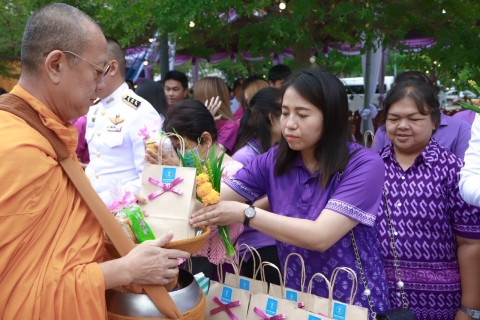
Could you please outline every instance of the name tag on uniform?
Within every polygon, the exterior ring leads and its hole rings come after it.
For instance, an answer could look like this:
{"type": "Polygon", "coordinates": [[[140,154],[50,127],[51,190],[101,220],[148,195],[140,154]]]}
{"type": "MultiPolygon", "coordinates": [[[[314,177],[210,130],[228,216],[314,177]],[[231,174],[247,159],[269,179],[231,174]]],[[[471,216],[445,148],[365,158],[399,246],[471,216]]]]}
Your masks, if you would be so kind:
{"type": "Polygon", "coordinates": [[[121,132],[122,128],[121,126],[107,126],[107,131],[112,132],[121,132]]]}

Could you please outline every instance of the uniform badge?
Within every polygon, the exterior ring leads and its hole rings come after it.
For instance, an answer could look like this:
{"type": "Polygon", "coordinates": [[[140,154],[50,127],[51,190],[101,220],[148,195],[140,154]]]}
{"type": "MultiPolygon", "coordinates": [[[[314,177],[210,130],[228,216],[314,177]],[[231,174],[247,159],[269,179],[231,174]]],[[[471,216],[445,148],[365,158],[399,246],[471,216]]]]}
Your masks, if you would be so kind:
{"type": "Polygon", "coordinates": [[[121,126],[107,126],[107,131],[110,132],[121,132],[122,128],[121,126]]]}
{"type": "Polygon", "coordinates": [[[128,105],[135,110],[137,110],[141,103],[141,101],[134,98],[128,94],[124,94],[122,97],[122,101],[128,105]]]}
{"type": "Polygon", "coordinates": [[[125,121],[124,120],[124,119],[119,117],[121,116],[118,113],[114,118],[112,117],[109,118],[111,122],[115,125],[117,125],[125,121]]]}

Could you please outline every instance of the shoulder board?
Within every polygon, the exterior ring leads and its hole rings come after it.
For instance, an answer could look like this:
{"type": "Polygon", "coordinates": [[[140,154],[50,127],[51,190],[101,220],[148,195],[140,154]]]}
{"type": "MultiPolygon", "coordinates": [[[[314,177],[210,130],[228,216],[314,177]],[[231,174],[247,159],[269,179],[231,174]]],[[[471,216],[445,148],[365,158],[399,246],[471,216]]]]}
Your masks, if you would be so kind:
{"type": "Polygon", "coordinates": [[[141,103],[141,101],[128,94],[124,94],[122,97],[122,101],[128,105],[135,110],[137,110],[141,103]]]}

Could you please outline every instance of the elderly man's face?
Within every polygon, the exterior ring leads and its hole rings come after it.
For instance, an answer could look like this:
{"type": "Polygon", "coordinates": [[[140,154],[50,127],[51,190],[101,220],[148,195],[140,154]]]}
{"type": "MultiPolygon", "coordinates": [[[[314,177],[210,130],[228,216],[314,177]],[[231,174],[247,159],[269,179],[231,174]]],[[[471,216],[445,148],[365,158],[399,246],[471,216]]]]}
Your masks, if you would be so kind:
{"type": "Polygon", "coordinates": [[[60,81],[61,89],[60,94],[63,101],[63,106],[59,106],[58,111],[61,118],[66,121],[77,118],[87,113],[93,102],[98,96],[97,91],[102,89],[105,85],[103,82],[103,74],[107,64],[107,46],[105,38],[100,29],[92,24],[91,30],[89,33],[89,45],[78,55],[82,57],[74,67],[68,65],[60,81]]]}

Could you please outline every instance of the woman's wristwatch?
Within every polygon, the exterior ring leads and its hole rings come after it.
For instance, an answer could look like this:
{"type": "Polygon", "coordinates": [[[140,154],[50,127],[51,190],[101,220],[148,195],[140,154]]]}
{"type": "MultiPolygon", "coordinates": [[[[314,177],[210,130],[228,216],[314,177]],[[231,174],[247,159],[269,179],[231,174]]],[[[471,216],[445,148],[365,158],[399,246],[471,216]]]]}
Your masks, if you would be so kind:
{"type": "Polygon", "coordinates": [[[480,319],[480,310],[473,310],[466,308],[465,307],[461,305],[460,308],[460,310],[467,314],[469,316],[473,318],[474,319],[480,319]]]}
{"type": "Polygon", "coordinates": [[[248,226],[250,221],[250,219],[254,217],[256,213],[255,208],[253,205],[251,205],[246,209],[245,208],[244,213],[245,219],[243,224],[246,226],[248,226]]]}

